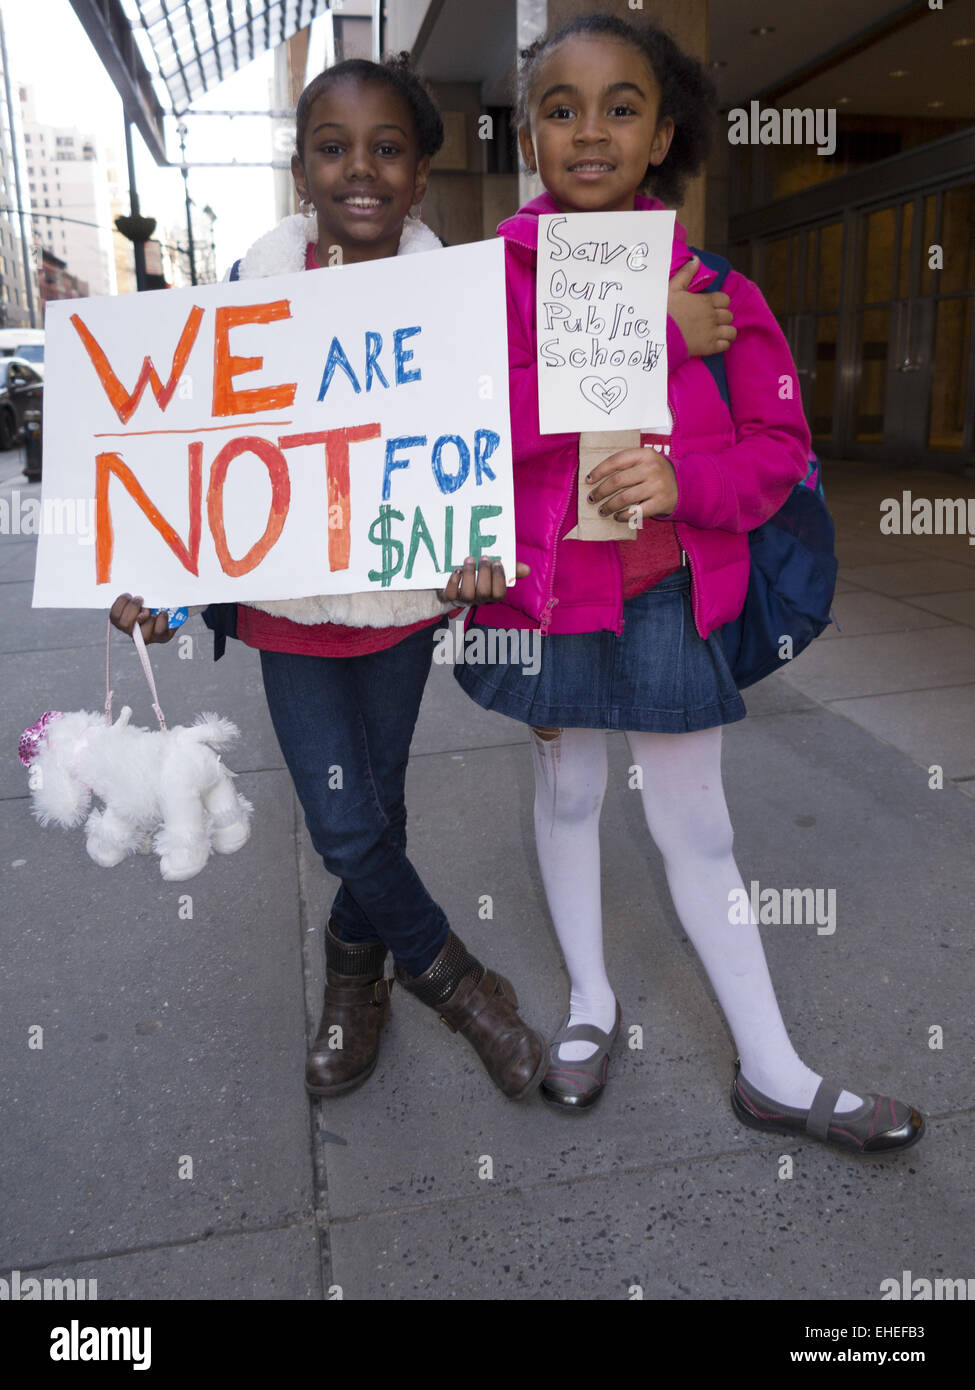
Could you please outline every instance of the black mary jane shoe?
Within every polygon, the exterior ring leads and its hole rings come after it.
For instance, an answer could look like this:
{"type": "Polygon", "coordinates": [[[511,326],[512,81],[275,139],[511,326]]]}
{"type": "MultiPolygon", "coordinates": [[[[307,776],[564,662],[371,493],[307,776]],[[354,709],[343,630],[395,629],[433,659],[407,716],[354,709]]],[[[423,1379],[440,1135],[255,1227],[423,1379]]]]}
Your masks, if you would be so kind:
{"type": "Polygon", "coordinates": [[[887,1096],[864,1094],[862,1104],[853,1110],[836,1112],[835,1106],[844,1088],[822,1079],[809,1110],[786,1106],[767,1097],[750,1085],[740,1074],[740,1060],[736,1059],[735,1076],[731,1091],[731,1106],[739,1121],[750,1128],[811,1138],[838,1150],[873,1155],[903,1151],[920,1140],[925,1130],[925,1119],[914,1106],[887,1096]]]}
{"type": "Polygon", "coordinates": [[[610,1034],[591,1024],[568,1025],[568,1015],[550,1043],[550,1066],[541,1082],[540,1093],[543,1099],[551,1105],[569,1112],[580,1112],[593,1106],[602,1094],[607,1080],[609,1055],[619,1033],[621,1025],[621,1009],[617,1000],[615,1026],[610,1034]],[[558,1050],[561,1044],[570,1042],[589,1042],[597,1045],[597,1049],[590,1057],[580,1061],[563,1061],[559,1059],[558,1050]]]}

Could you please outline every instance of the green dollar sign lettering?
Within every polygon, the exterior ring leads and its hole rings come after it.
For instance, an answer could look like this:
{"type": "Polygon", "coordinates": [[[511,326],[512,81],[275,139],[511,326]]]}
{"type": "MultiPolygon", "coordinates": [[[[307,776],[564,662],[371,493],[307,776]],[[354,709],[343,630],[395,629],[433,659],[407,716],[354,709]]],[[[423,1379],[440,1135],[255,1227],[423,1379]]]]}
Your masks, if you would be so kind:
{"type": "Polygon", "coordinates": [[[404,520],[403,513],[387,505],[381,505],[377,516],[371,524],[369,530],[369,540],[382,548],[381,570],[369,570],[368,578],[373,582],[380,580],[383,587],[388,587],[391,579],[399,572],[403,564],[404,548],[402,543],[390,537],[390,519],[394,518],[400,521],[404,520]],[[391,558],[394,548],[397,553],[395,561],[391,558]]]}

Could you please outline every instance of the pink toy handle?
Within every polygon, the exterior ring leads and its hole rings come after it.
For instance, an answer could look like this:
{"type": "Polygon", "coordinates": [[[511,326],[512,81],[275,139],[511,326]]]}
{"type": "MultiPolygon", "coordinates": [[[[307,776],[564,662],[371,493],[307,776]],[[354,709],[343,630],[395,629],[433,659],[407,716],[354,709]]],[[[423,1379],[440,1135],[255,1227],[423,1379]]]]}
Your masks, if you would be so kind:
{"type": "MultiPolygon", "coordinates": [[[[158,699],[157,691],[144,638],[137,621],[133,627],[132,635],[152,697],[152,707],[156,715],[161,730],[165,732],[167,727],[158,699]]],[[[106,723],[111,724],[113,694],[110,677],[110,645],[112,625],[109,619],[106,642],[106,694],[105,707],[106,723]]]]}

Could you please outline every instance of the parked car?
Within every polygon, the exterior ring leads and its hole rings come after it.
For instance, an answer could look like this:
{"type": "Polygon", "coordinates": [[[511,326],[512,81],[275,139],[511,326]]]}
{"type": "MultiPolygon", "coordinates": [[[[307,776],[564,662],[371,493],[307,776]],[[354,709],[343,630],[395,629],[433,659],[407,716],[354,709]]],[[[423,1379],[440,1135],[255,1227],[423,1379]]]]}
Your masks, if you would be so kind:
{"type": "MultiPolygon", "coordinates": [[[[20,358],[12,357],[6,358],[0,357],[0,450],[7,450],[29,435],[39,434],[43,394],[43,380],[32,364],[20,358]]],[[[41,476],[38,463],[36,476],[41,476]]]]}
{"type": "Polygon", "coordinates": [[[18,329],[0,329],[0,358],[14,356],[29,362],[43,377],[45,335],[44,330],[22,328],[18,329]]]}

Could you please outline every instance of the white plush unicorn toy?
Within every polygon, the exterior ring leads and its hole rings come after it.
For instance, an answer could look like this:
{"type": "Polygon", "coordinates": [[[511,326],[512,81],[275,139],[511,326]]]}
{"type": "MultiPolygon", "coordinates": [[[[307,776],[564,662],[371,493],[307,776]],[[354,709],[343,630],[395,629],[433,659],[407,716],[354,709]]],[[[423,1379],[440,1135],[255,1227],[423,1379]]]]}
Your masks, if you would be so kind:
{"type": "Polygon", "coordinates": [[[138,625],[133,632],[148,677],[160,728],[153,731],[130,725],[131,709],[124,706],[118,719],[111,723],[111,691],[107,695],[105,712],[48,712],[20,737],[20,762],[29,768],[33,813],[42,825],[54,823],[71,829],[85,822],[87,852],[98,865],[112,868],[133,852],[157,852],[163,879],[179,882],[199,874],[213,850],[226,855],[237,851],[249,840],[252,805],[233,788],[233,776],[216,751],[240,736],[233,723],[214,714],[201,714],[193,725],[166,729],[138,625]],[[94,797],[103,803],[103,809],[90,809],[94,797]]]}

